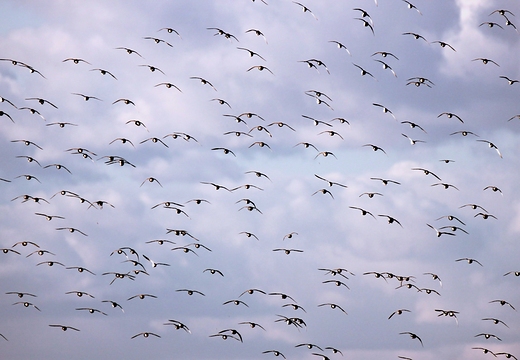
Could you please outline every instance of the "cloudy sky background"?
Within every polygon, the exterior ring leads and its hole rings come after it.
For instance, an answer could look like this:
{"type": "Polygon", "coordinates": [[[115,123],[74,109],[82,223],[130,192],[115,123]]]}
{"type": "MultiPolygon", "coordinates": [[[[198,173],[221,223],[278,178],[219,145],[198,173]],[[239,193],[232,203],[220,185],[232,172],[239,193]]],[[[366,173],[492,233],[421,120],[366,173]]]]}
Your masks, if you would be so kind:
{"type": "Polygon", "coordinates": [[[484,359],[493,356],[471,348],[479,347],[520,356],[520,315],[510,307],[488,302],[501,298],[520,308],[519,277],[503,274],[519,270],[520,201],[518,197],[520,128],[519,109],[520,83],[510,84],[499,76],[520,79],[520,35],[494,9],[507,9],[519,17],[520,7],[515,0],[465,0],[437,2],[422,0],[414,2],[422,15],[399,0],[315,1],[305,1],[318,20],[291,1],[206,0],[191,2],[90,1],[86,3],[62,1],[5,1],[0,4],[0,57],[27,63],[46,77],[0,60],[0,96],[20,107],[36,108],[44,118],[0,102],[0,110],[13,117],[1,116],[0,149],[0,181],[0,247],[17,251],[0,254],[0,334],[1,358],[108,358],[263,359],[275,356],[263,351],[278,350],[289,359],[314,359],[313,351],[338,360],[341,354],[294,346],[305,342],[338,349],[351,359],[484,359]],[[126,273],[135,269],[123,254],[111,253],[122,246],[134,248],[148,273],[113,281],[105,272],[126,273]],[[256,293],[239,297],[249,306],[221,305],[251,288],[288,294],[307,312],[282,306],[293,301],[256,293]],[[374,271],[414,277],[413,285],[438,291],[442,296],[401,287],[395,278],[386,280],[362,273],[374,271]],[[94,208],[76,198],[56,195],[61,190],[69,190],[92,202],[102,200],[114,205],[94,208]],[[426,223],[438,228],[453,224],[467,231],[439,237],[426,223]],[[226,328],[239,330],[244,342],[210,336],[226,328]],[[277,321],[279,315],[302,318],[308,325],[300,329],[277,321]],[[86,268],[97,275],[60,267],[35,264],[50,260],[86,268]],[[355,273],[347,279],[325,273],[318,268],[345,268],[355,273]],[[460,190],[431,185],[440,181],[413,168],[426,168],[460,190]],[[121,156],[136,166],[106,165],[102,156],[121,156]],[[28,240],[55,254],[26,256],[38,248],[12,244],[28,240]],[[167,201],[180,203],[187,216],[154,205],[167,201]],[[367,10],[373,21],[374,35],[362,22],[357,7],[367,10]],[[406,85],[411,77],[425,77],[434,83],[433,87],[406,85]],[[71,171],[43,168],[18,156],[31,156],[43,166],[60,163],[71,171]],[[169,249],[198,242],[212,250],[190,247],[197,255],[169,249]],[[262,189],[217,190],[205,181],[233,188],[250,183],[262,189]],[[65,150],[80,147],[95,152],[92,161],[65,150]],[[483,211],[460,206],[470,203],[480,205],[498,219],[474,216],[483,211]],[[324,92],[330,108],[304,93],[309,90],[324,92]],[[192,334],[164,325],[171,318],[189,326],[192,334]],[[309,68],[302,60],[321,59],[329,70],[309,68]],[[338,117],[349,121],[316,126],[302,114],[326,122],[338,117]],[[222,115],[237,115],[253,112],[265,119],[241,117],[248,125],[222,115]],[[244,197],[251,199],[262,213],[242,209],[244,197]],[[459,311],[458,320],[438,315],[435,309],[459,311]],[[167,229],[184,229],[199,240],[167,233],[167,229]],[[299,143],[306,142],[335,155],[325,157],[299,143]],[[26,194],[50,201],[38,203],[13,198],[26,194]],[[219,36],[211,27],[223,29],[239,40],[219,36]],[[492,141],[504,158],[476,139],[492,141]],[[175,132],[190,134],[194,139],[163,137],[175,132]],[[60,324],[81,329],[64,332],[49,325],[60,324]],[[55,230],[60,227],[74,227],[88,235],[55,230]],[[326,307],[322,303],[338,303],[348,314],[326,307]],[[412,311],[388,319],[389,314],[402,307],[412,311]],[[487,317],[502,319],[510,328],[481,319],[487,317]],[[344,188],[321,181],[314,174],[348,186],[344,188]],[[373,56],[376,51],[389,51],[399,58],[373,56]],[[12,291],[36,294],[36,298],[4,294],[12,291]],[[371,177],[396,180],[401,183],[384,185],[371,177]],[[402,35],[406,31],[420,34],[429,42],[402,35]],[[47,99],[59,108],[27,99],[33,97],[47,99]],[[114,300],[124,308],[124,313],[101,300],[114,300]],[[143,256],[171,265],[153,267],[143,256]],[[81,58],[92,64],[63,62],[65,58],[81,58]],[[178,289],[194,289],[206,294],[190,296],[178,289]],[[399,332],[413,332],[423,340],[422,344],[399,332]],[[503,341],[474,336],[481,333],[495,334],[503,341]],[[261,324],[266,331],[238,323],[247,321],[261,324]],[[251,56],[236,46],[251,49],[266,59],[251,56]],[[457,114],[464,122],[438,115],[444,112],[457,114]],[[176,245],[145,242],[155,239],[173,240],[176,245]],[[201,77],[212,83],[216,90],[189,77],[201,77]],[[35,212],[66,217],[49,221],[35,212]],[[75,310],[84,307],[101,310],[109,315],[75,310]],[[136,106],[112,102],[122,98],[132,99],[136,106]],[[158,297],[126,300],[144,292],[158,297]],[[160,337],[131,337],[142,332],[153,332],[160,337]],[[182,92],[155,84],[173,82],[182,92]],[[163,39],[173,46],[146,40],[147,36],[163,39]],[[225,277],[202,271],[208,268],[220,269],[225,277]],[[376,217],[366,216],[349,206],[364,208],[376,217]],[[124,123],[140,119],[148,129],[124,123]],[[70,122],[78,126],[46,126],[54,122],[70,122]],[[83,290],[96,298],[64,293],[83,290]],[[31,140],[44,150],[12,140],[31,140]],[[372,104],[379,103],[391,110],[395,118],[372,104]],[[480,265],[455,260],[468,257],[480,261],[480,265]],[[322,281],[342,280],[350,289],[322,281]],[[116,47],[132,48],[144,57],[128,53],[116,47]],[[298,249],[304,252],[273,252],[278,248],[298,249]],[[499,23],[503,28],[478,25],[488,21],[499,23]],[[459,217],[465,225],[443,218],[448,215],[459,217]],[[16,303],[21,300],[34,304],[42,311],[16,303]],[[353,62],[372,73],[363,77],[353,62]],[[389,215],[403,224],[390,223],[380,215],[389,215]],[[398,77],[384,67],[375,59],[386,61],[398,77]],[[412,145],[402,134],[425,142],[412,145]],[[483,189],[489,185],[499,187],[503,194],[483,189]],[[500,66],[473,60],[488,57],[500,66]],[[248,131],[253,137],[222,134],[248,131]],[[236,156],[212,149],[216,147],[231,149],[236,156]],[[72,92],[100,98],[87,101],[72,92]],[[260,29],[267,40],[246,30],[260,29]],[[400,122],[416,122],[425,132],[400,122]],[[343,42],[352,56],[331,41],[343,42]],[[147,140],[157,136],[169,147],[147,140]],[[246,171],[260,171],[270,178],[258,177],[246,171]],[[210,100],[224,98],[232,108],[210,100]],[[383,196],[360,196],[364,192],[380,192],[383,196]],[[109,70],[117,79],[91,69],[109,70]],[[424,272],[438,273],[441,284],[424,272]],[[387,152],[374,151],[367,144],[375,144],[387,152]],[[266,65],[273,74],[252,68],[266,65]],[[177,30],[181,37],[164,30],[165,26],[177,30]],[[259,240],[246,237],[242,232],[253,232],[259,240]],[[294,128],[270,126],[280,121],[294,128]],[[449,42],[454,51],[433,41],[449,42]],[[322,133],[332,129],[344,138],[322,133]],[[461,130],[479,135],[452,135],[461,130]],[[265,126],[273,136],[253,127],[265,126]],[[112,139],[129,138],[133,145],[112,139]],[[150,72],[148,64],[164,71],[150,72]],[[41,180],[25,180],[26,173],[41,180]],[[268,146],[249,145],[263,140],[268,146]],[[334,198],[318,190],[329,189],[334,198]],[[151,176],[161,183],[144,181],[151,176]],[[191,198],[210,201],[196,204],[191,198]]]}

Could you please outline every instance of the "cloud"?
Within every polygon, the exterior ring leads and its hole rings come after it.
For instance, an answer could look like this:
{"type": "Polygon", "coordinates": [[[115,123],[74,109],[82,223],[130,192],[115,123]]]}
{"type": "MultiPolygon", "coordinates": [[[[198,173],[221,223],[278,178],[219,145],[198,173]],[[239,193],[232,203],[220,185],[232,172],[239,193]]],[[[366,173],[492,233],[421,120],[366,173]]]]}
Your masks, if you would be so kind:
{"type": "Polygon", "coordinates": [[[10,339],[1,346],[6,357],[75,357],[78,353],[90,357],[145,356],[163,358],[169,354],[198,359],[234,358],[263,359],[265,350],[278,349],[288,357],[315,358],[311,350],[294,346],[306,342],[338,348],[347,356],[363,359],[407,357],[472,359],[483,342],[475,341],[475,331],[496,332],[503,340],[496,348],[514,354],[519,348],[512,334],[517,325],[512,309],[488,302],[502,297],[516,306],[515,276],[502,274],[515,270],[518,208],[514,195],[518,180],[516,154],[518,131],[515,120],[517,87],[499,79],[500,74],[514,78],[518,70],[512,54],[518,45],[515,29],[479,26],[484,21],[505,22],[499,14],[488,15],[501,6],[516,13],[515,4],[463,0],[448,4],[416,3],[423,15],[401,3],[308,3],[318,20],[292,2],[212,1],[174,4],[164,1],[150,5],[116,2],[67,3],[62,1],[6,3],[8,21],[1,25],[3,57],[24,62],[46,77],[6,60],[0,62],[0,95],[20,107],[35,108],[44,118],[2,102],[0,106],[14,121],[2,116],[0,177],[11,182],[0,181],[0,248],[26,239],[55,254],[27,255],[37,248],[15,246],[21,255],[1,253],[0,277],[6,291],[24,291],[39,295],[31,301],[43,311],[13,305],[17,295],[0,295],[5,317],[0,333],[10,339]],[[221,305],[250,288],[286,293],[307,312],[286,306],[292,300],[260,293],[239,297],[250,306],[221,305]],[[237,328],[245,338],[243,343],[208,336],[226,328],[237,328]],[[95,276],[72,269],[35,264],[52,260],[92,270],[95,276]],[[360,5],[372,16],[375,36],[357,18],[360,5]],[[277,321],[280,315],[302,317],[308,326],[300,328],[277,321]],[[510,328],[495,328],[479,319],[489,315],[506,320],[510,328]],[[451,318],[437,317],[436,308],[458,310],[459,327],[451,318]],[[346,279],[317,269],[339,267],[354,272],[346,279]],[[169,318],[183,321],[192,334],[163,325],[169,318]],[[419,76],[433,81],[432,87],[407,85],[407,79],[419,76]],[[498,218],[484,219],[467,204],[478,204],[498,218]],[[398,276],[411,277],[407,283],[440,292],[441,296],[405,286],[398,276]],[[320,59],[330,70],[309,68],[302,60],[320,59]],[[62,164],[71,171],[40,167],[23,156],[35,158],[41,165],[62,164]],[[439,236],[426,223],[448,232],[456,225],[455,236],[439,236]],[[184,287],[201,291],[207,296],[191,296],[175,291],[184,287]],[[329,107],[308,95],[310,90],[324,93],[329,107]],[[154,331],[162,338],[130,338],[143,331],[154,331]],[[48,327],[57,323],[80,328],[78,333],[48,327]],[[108,316],[77,311],[78,307],[91,307],[106,312],[108,316]],[[402,331],[417,332],[425,346],[402,335],[402,331]],[[138,293],[151,293],[158,298],[125,300],[138,293]],[[338,303],[348,314],[318,305],[323,303],[338,303]],[[228,39],[208,27],[219,27],[240,40],[228,39]],[[387,319],[394,310],[405,307],[413,312],[387,319]],[[70,152],[70,148],[92,151],[91,159],[70,152]],[[423,35],[430,43],[400,34],[410,31],[423,35]],[[275,73],[246,70],[255,65],[265,65],[275,73]],[[454,261],[466,257],[478,259],[484,266],[454,261]],[[471,60],[480,57],[494,59],[501,67],[471,60]],[[376,59],[387,61],[398,77],[383,69],[376,59]],[[366,68],[378,80],[360,74],[354,63],[366,68]],[[74,227],[88,235],[55,230],[59,227],[74,227]],[[493,141],[504,156],[499,153],[476,139],[493,141]],[[236,46],[252,49],[267,60],[251,56],[236,46]],[[184,213],[154,205],[171,202],[184,213]],[[48,200],[44,201],[13,199],[24,194],[48,200]],[[342,41],[352,54],[336,47],[330,40],[342,41]],[[65,293],[73,290],[89,292],[94,298],[65,293]],[[482,189],[489,185],[500,187],[504,195],[482,189]],[[65,217],[47,221],[35,212],[65,217]],[[263,213],[245,209],[247,198],[263,213]],[[89,63],[62,62],[69,57],[86,59],[89,63]],[[362,274],[373,271],[386,273],[385,279],[362,274]],[[322,281],[339,279],[350,287],[338,286],[322,281]],[[256,321],[267,331],[238,323],[256,321]],[[58,106],[37,103],[29,97],[40,97],[58,106]],[[45,126],[53,122],[69,122],[79,126],[45,126]],[[457,50],[440,47],[434,40],[446,41],[457,50]],[[251,136],[222,135],[228,131],[242,131],[251,136]],[[210,150],[215,147],[229,148],[235,155],[210,150]],[[112,156],[135,165],[106,162],[112,156]],[[370,178],[393,179],[401,184],[387,184],[370,178]],[[113,308],[102,300],[116,301],[125,309],[113,308]],[[260,28],[268,42],[249,31],[260,28]],[[228,191],[201,182],[215,183],[236,190],[228,191]],[[382,111],[375,103],[388,107],[396,118],[382,111]],[[170,266],[153,266],[144,256],[170,266]],[[379,51],[388,51],[400,58],[382,57],[379,51]],[[426,168],[443,180],[412,168],[426,168]],[[224,276],[203,271],[208,268],[220,269],[224,276]],[[451,134],[469,130],[479,137],[451,134]],[[348,186],[330,185],[314,175],[348,186]],[[465,121],[440,115],[450,111],[465,121]],[[87,101],[73,92],[100,98],[87,101]],[[426,143],[411,144],[402,134],[426,143]],[[117,47],[128,47],[143,55],[131,54],[117,47]],[[442,283],[431,278],[426,272],[438,273],[442,283]],[[206,78],[217,90],[202,82],[192,76],[206,78]],[[18,176],[25,174],[37,177],[41,183],[18,176]],[[270,125],[280,121],[296,130],[270,125]],[[262,140],[272,148],[249,145],[262,140]],[[367,144],[377,145],[387,152],[373,151],[367,144]],[[419,124],[425,131],[402,122],[406,120],[419,124]],[[288,255],[276,248],[299,249],[288,255]],[[165,31],[165,26],[175,28],[181,36],[165,31]],[[170,240],[162,245],[148,242],[154,239],[170,240]],[[317,156],[320,151],[331,151],[335,156],[317,156]],[[324,122],[317,126],[302,114],[324,122]],[[459,190],[444,187],[435,183],[454,184],[459,190]],[[373,218],[350,206],[371,211],[373,218]],[[304,147],[300,142],[312,143],[318,150],[304,147]],[[245,172],[264,172],[270,179],[245,172]],[[30,140],[42,148],[15,141],[30,140]],[[135,105],[113,101],[129,98],[135,105]],[[182,89],[169,88],[159,83],[171,83],[182,89]],[[402,224],[388,223],[387,214],[402,224]],[[227,100],[232,108],[211,99],[227,100]],[[138,120],[147,126],[136,126],[129,120],[138,120]],[[59,195],[64,189],[78,196],[59,195]],[[173,247],[189,247],[188,254],[173,247]],[[344,117],[350,124],[331,120],[344,117]],[[116,79],[95,69],[112,72],[116,79]],[[163,186],[145,179],[155,177],[163,186]],[[142,65],[158,67],[163,74],[142,65]],[[197,205],[192,199],[208,200],[197,205]]]}

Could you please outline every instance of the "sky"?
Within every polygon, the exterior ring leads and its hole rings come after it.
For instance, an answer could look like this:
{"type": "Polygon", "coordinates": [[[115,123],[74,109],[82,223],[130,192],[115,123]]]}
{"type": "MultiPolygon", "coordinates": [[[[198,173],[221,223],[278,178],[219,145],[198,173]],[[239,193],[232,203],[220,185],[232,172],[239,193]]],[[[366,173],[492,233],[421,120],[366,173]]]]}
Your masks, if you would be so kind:
{"type": "Polygon", "coordinates": [[[520,78],[520,34],[516,30],[520,8],[515,0],[414,1],[412,8],[403,0],[304,1],[275,0],[126,1],[7,1],[0,3],[0,124],[0,317],[0,357],[12,359],[53,358],[266,359],[283,356],[288,359],[482,359],[520,355],[520,275],[520,226],[519,169],[520,119],[520,83],[511,81],[520,78]]]}

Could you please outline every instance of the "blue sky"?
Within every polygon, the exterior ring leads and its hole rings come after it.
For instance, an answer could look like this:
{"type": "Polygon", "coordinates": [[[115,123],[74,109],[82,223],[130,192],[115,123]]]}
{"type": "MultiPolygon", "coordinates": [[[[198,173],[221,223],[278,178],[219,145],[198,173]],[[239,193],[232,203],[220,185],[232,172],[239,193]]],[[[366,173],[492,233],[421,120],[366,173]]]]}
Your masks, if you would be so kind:
{"type": "Polygon", "coordinates": [[[194,2],[122,2],[5,1],[1,6],[0,57],[27,64],[30,68],[0,60],[0,109],[2,113],[0,179],[0,235],[1,258],[0,329],[0,355],[4,358],[100,358],[269,359],[278,350],[288,359],[343,358],[325,347],[340,349],[346,359],[483,359],[491,357],[474,347],[520,356],[518,311],[491,301],[500,299],[520,308],[518,246],[520,203],[517,195],[520,85],[500,77],[519,79],[520,34],[494,9],[508,9],[507,17],[515,26],[520,9],[514,0],[464,0],[437,2],[415,0],[420,13],[400,0],[305,1],[315,17],[293,1],[206,0],[194,2]],[[244,341],[211,336],[227,329],[237,329],[244,341]],[[355,274],[346,278],[317,269],[345,268],[355,274]],[[247,289],[288,294],[294,301],[257,292],[240,296],[247,289]],[[281,317],[304,319],[306,326],[287,325],[281,317]],[[170,319],[184,323],[191,333],[164,324],[170,319]],[[140,261],[147,273],[134,274],[133,260],[140,261]],[[107,164],[110,155],[134,165],[107,164]],[[388,274],[410,277],[410,288],[388,274]],[[120,254],[116,249],[132,248],[140,255],[120,254]],[[458,311],[456,320],[435,310],[458,311]],[[174,234],[166,229],[186,230],[192,237],[174,234]],[[49,201],[23,201],[23,194],[49,201]],[[102,300],[115,301],[125,309],[113,308],[102,300]],[[301,343],[312,343],[324,349],[306,349],[301,343]],[[243,322],[256,322],[266,329],[252,328],[243,322]],[[65,332],[48,325],[75,327],[65,332]],[[408,78],[427,78],[415,86],[408,78]],[[319,304],[338,304],[344,312],[319,304]],[[238,305],[222,303],[237,299],[247,303],[238,305]],[[350,51],[338,48],[332,41],[342,42],[350,51]],[[114,280],[114,273],[135,275],[114,280]],[[49,261],[61,262],[51,267],[37,263],[49,261]],[[213,183],[237,190],[229,191],[205,183],[213,183]],[[142,293],[156,297],[127,299],[142,293]],[[409,311],[388,318],[398,308],[409,311]],[[423,344],[407,335],[407,331],[420,337],[423,344]],[[217,269],[225,275],[212,274],[204,269],[217,269]],[[380,279],[366,272],[387,273],[380,279]],[[355,64],[372,74],[363,76],[355,64]],[[37,213],[55,216],[50,222],[37,213]],[[501,319],[507,326],[483,318],[501,319]],[[78,297],[71,290],[92,294],[78,297]],[[59,195],[63,189],[78,196],[59,195]],[[387,185],[375,178],[395,180],[387,185]],[[438,274],[442,283],[425,273],[438,274]],[[183,289],[201,291],[190,296],[183,289]],[[417,33],[426,40],[402,33],[417,33]],[[16,140],[29,140],[40,148],[16,140]],[[208,80],[214,88],[193,77],[208,80]]]}

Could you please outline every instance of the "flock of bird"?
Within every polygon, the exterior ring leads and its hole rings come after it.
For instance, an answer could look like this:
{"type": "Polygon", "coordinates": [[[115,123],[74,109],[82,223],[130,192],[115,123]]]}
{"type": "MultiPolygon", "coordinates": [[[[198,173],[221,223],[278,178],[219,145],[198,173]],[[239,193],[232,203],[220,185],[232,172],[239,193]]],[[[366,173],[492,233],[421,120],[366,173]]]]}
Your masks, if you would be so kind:
{"type": "MultiPolygon", "coordinates": [[[[277,113],[253,94],[250,104],[258,103],[254,112],[226,96],[232,87],[211,74],[185,74],[173,82],[168,68],[155,66],[173,60],[170,53],[190,40],[178,26],[153,29],[155,36],[136,36],[136,49],[113,44],[110,56],[126,64],[120,68],[104,69],[86,54],[72,53],[51,65],[59,68],[60,76],[79,76],[100,85],[88,87],[69,82],[64,99],[52,98],[44,90],[34,95],[23,87],[50,89],[54,80],[37,57],[31,60],[12,57],[6,47],[0,59],[0,121],[2,121],[1,149],[5,153],[0,167],[1,206],[5,215],[0,229],[0,276],[4,284],[0,296],[3,316],[19,320],[20,326],[40,327],[42,319],[47,342],[59,347],[62,340],[55,332],[77,333],[77,343],[84,332],[94,336],[115,317],[119,336],[110,339],[113,349],[118,341],[152,341],[141,346],[160,347],[153,342],[178,338],[177,350],[182,358],[357,358],[348,352],[354,347],[341,334],[328,334],[335,328],[351,321],[352,311],[346,303],[377,303],[377,299],[363,300],[362,287],[373,287],[404,304],[377,320],[387,322],[393,342],[408,337],[410,340],[388,350],[392,357],[407,360],[424,358],[427,351],[434,353],[435,335],[424,335],[420,322],[404,322],[418,311],[412,307],[418,296],[432,297],[437,305],[450,290],[442,287],[452,282],[446,269],[401,274],[400,270],[367,268],[347,263],[323,263],[311,255],[309,241],[325,244],[328,240],[315,238],[335,217],[325,211],[329,206],[341,206],[341,215],[366,228],[367,243],[373,235],[392,236],[410,228],[411,220],[400,216],[394,189],[404,188],[410,178],[432,180],[421,185],[434,199],[468,199],[463,194],[469,184],[451,183],[451,163],[463,162],[457,156],[419,161],[405,169],[403,179],[376,173],[363,179],[363,187],[350,185],[348,169],[337,166],[348,151],[370,159],[365,168],[390,160],[406,142],[414,152],[436,141],[437,130],[428,122],[441,121],[451,130],[444,138],[461,137],[485,157],[487,147],[496,163],[513,156],[495,143],[501,139],[481,139],[471,119],[444,108],[431,119],[406,120],[399,115],[400,109],[375,98],[365,101],[367,107],[377,110],[382,122],[391,123],[385,144],[372,143],[381,137],[362,132],[363,141],[349,135],[363,121],[340,113],[341,90],[329,90],[337,62],[294,54],[293,66],[309,86],[299,89],[299,101],[305,109],[291,118],[271,115],[277,113]],[[147,115],[151,113],[136,89],[127,88],[135,73],[150,72],[149,82],[138,86],[158,96],[153,106],[161,107],[163,99],[180,104],[193,92],[197,108],[211,105],[211,118],[180,129],[182,122],[159,121],[147,115]],[[314,187],[303,196],[328,220],[316,231],[306,231],[309,224],[275,210],[301,183],[282,184],[281,178],[301,175],[314,187]],[[224,346],[206,355],[193,355],[182,343],[198,336],[195,345],[226,341],[224,346]],[[166,313],[159,320],[124,323],[125,317],[140,317],[150,306],[166,313]],[[245,356],[239,346],[254,343],[254,350],[245,356]],[[303,270],[312,275],[310,289],[306,279],[296,274],[303,270]],[[149,227],[154,235],[144,239],[137,235],[149,227]],[[273,164],[285,155],[290,159],[277,169],[273,164]],[[53,300],[62,305],[48,314],[53,300]],[[256,287],[258,283],[274,283],[273,288],[256,287]],[[18,221],[6,214],[17,214],[23,221],[13,228],[18,221]],[[167,61],[147,55],[159,52],[167,61]],[[269,230],[293,226],[277,234],[269,230]],[[92,118],[110,118],[102,125],[92,118]],[[278,272],[287,272],[287,276],[268,277],[278,272]],[[60,294],[46,290],[68,288],[60,294]],[[197,181],[181,174],[196,174],[197,181]],[[101,183],[110,183],[110,189],[102,188],[101,183]]],[[[428,92],[440,86],[437,79],[408,73],[397,64],[421,51],[421,46],[438,44],[442,51],[457,54],[456,46],[440,40],[431,41],[414,31],[394,35],[409,40],[410,54],[399,54],[391,49],[376,50],[369,57],[360,57],[349,45],[349,35],[321,39],[323,48],[337,47],[337,56],[353,77],[361,77],[375,87],[392,80],[391,86],[415,90],[414,98],[428,98],[428,92]],[[383,73],[371,69],[371,63],[382,65],[383,73]]],[[[223,72],[240,72],[239,92],[255,94],[256,80],[264,87],[288,80],[266,50],[278,41],[273,29],[244,28],[242,33],[228,32],[238,26],[227,23],[198,29],[210,44],[249,64],[237,70],[223,59],[217,60],[223,72]]],[[[519,358],[515,299],[488,294],[484,316],[477,319],[485,329],[461,339],[465,355],[474,358],[519,358]]],[[[488,201],[465,200],[445,213],[430,215],[420,236],[468,242],[484,221],[501,222],[497,199],[505,196],[499,183],[478,185],[488,201]]],[[[364,2],[361,8],[345,4],[345,21],[353,21],[370,49],[385,30],[370,15],[383,10],[377,0],[364,2]]],[[[476,32],[511,32],[518,36],[513,10],[495,9],[473,26],[476,32]]],[[[436,318],[452,318],[446,328],[463,324],[464,306],[451,308],[454,300],[427,309],[436,318]]],[[[286,0],[294,6],[292,16],[311,28],[324,20],[312,5],[286,0]]],[[[17,329],[16,321],[0,324],[0,355],[23,330],[17,329]]],[[[407,0],[385,0],[400,13],[412,10],[414,16],[428,18],[428,13],[407,0]]],[[[467,255],[449,257],[451,265],[486,267],[486,261],[471,257],[471,247],[465,247],[467,255]]],[[[484,57],[463,60],[467,66],[501,67],[500,60],[484,57]]],[[[514,92],[518,83],[513,74],[496,73],[496,87],[507,86],[514,92]]],[[[278,5],[273,1],[243,1],[259,14],[278,5]]],[[[520,267],[497,274],[502,281],[520,277],[520,267]]],[[[329,256],[342,261],[341,243],[332,243],[329,256]]],[[[286,205],[298,212],[306,207],[296,203],[286,205]]],[[[512,124],[519,114],[502,121],[512,124]]]]}

